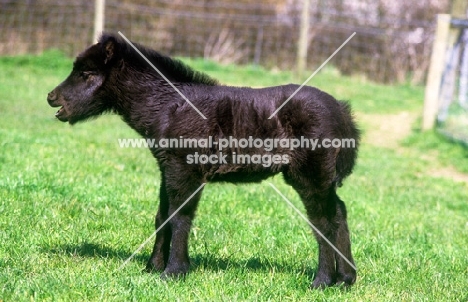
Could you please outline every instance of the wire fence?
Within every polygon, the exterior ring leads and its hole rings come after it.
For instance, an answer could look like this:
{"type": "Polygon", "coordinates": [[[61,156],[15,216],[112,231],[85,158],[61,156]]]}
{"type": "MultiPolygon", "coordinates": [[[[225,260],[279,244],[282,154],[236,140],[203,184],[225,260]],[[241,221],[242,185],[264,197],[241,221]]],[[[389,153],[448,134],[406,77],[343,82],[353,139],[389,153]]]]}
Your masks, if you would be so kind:
{"type": "Polygon", "coordinates": [[[463,142],[468,145],[468,21],[460,32],[455,44],[450,46],[447,52],[445,68],[443,73],[440,94],[440,101],[439,110],[437,118],[437,127],[440,132],[454,140],[463,142]]]}
{"type": "MultiPolygon", "coordinates": [[[[296,57],[302,1],[294,0],[277,1],[269,0],[259,3],[254,3],[248,0],[196,1],[166,0],[150,1],[146,0],[128,1],[107,0],[105,7],[105,31],[120,31],[136,42],[147,45],[169,55],[208,58],[224,63],[257,64],[269,68],[294,69],[296,57]]],[[[373,80],[383,82],[405,82],[422,83],[427,71],[434,30],[434,15],[448,10],[448,1],[424,0],[413,3],[401,0],[388,1],[382,0],[310,0],[310,24],[307,66],[311,69],[318,66],[354,32],[358,33],[331,63],[344,74],[362,74],[373,80]]],[[[38,53],[51,48],[59,49],[71,56],[75,56],[93,42],[94,2],[90,1],[31,0],[27,1],[0,0],[0,55],[10,55],[28,53],[38,53]]]]}

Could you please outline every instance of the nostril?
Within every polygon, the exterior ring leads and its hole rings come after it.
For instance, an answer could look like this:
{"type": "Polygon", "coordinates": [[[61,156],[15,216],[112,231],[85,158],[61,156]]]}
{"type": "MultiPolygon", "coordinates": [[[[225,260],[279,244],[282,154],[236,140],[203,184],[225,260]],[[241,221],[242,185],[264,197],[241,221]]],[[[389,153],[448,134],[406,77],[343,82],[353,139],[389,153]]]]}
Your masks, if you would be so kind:
{"type": "Polygon", "coordinates": [[[54,91],[52,91],[48,93],[47,99],[50,101],[54,101],[56,99],[56,95],[54,91]]]}

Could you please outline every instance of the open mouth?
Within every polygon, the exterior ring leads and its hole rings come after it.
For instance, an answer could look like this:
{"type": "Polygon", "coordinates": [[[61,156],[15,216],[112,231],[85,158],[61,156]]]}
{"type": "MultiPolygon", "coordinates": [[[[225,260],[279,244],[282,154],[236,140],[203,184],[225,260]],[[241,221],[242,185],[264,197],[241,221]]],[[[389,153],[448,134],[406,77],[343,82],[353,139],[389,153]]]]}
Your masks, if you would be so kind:
{"type": "Polygon", "coordinates": [[[55,116],[57,119],[63,122],[64,122],[68,121],[64,107],[63,106],[56,112],[55,116]]]}

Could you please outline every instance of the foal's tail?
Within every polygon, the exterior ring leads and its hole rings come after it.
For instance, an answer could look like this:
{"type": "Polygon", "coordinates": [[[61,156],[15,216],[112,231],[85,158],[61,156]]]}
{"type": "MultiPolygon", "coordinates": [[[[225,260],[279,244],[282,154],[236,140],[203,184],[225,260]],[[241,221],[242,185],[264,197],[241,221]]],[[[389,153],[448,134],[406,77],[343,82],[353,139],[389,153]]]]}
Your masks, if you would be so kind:
{"type": "Polygon", "coordinates": [[[337,186],[341,186],[343,181],[352,171],[354,167],[357,156],[358,149],[360,137],[360,132],[355,123],[353,118],[349,104],[344,102],[340,102],[340,107],[342,114],[343,118],[342,123],[340,129],[342,133],[342,145],[336,159],[336,173],[335,182],[337,186]]]}

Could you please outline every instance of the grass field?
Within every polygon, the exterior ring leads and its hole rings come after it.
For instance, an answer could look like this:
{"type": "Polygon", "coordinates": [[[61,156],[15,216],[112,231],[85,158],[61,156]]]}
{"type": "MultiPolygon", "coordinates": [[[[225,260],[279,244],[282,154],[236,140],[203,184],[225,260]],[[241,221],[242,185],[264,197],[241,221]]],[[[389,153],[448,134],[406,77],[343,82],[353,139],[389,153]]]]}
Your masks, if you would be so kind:
{"type": "MultiPolygon", "coordinates": [[[[71,68],[71,60],[53,51],[37,57],[0,58],[0,301],[246,301],[468,301],[468,151],[432,133],[420,133],[417,128],[419,114],[422,110],[423,88],[410,86],[382,86],[364,79],[344,77],[332,68],[326,68],[308,83],[352,103],[364,137],[355,172],[338,191],[347,204],[354,256],[358,269],[358,281],[349,291],[337,287],[315,292],[309,289],[317,264],[317,246],[306,223],[265,183],[254,185],[209,184],[205,189],[190,240],[191,272],[183,281],[163,282],[156,275],[141,272],[153,246],[149,243],[123,270],[116,270],[154,230],[153,221],[158,204],[158,167],[147,149],[119,149],[117,138],[138,137],[117,116],[105,116],[93,121],[72,127],[54,120],[55,109],[48,107],[46,94],[65,78],[71,68]]],[[[248,86],[265,86],[292,82],[288,72],[269,72],[253,67],[221,66],[200,60],[186,60],[189,64],[229,84],[248,86]]],[[[299,197],[278,176],[270,180],[301,210],[299,197]]]]}

